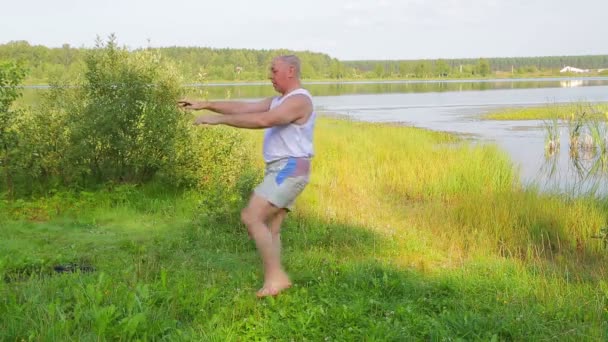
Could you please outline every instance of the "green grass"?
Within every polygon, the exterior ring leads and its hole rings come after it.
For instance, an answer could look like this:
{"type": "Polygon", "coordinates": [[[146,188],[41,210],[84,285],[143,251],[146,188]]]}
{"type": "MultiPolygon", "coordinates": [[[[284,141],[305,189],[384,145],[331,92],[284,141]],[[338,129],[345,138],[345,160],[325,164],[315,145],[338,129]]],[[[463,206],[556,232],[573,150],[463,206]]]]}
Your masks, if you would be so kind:
{"type": "MultiPolygon", "coordinates": [[[[283,228],[284,262],[295,286],[279,297],[259,300],[253,295],[261,283],[260,262],[255,248],[238,219],[239,208],[210,209],[205,192],[177,191],[152,184],[142,187],[127,186],[92,192],[62,192],[42,198],[0,202],[0,295],[0,340],[208,340],[212,341],[273,340],[552,340],[594,341],[607,339],[608,313],[607,252],[598,236],[606,223],[607,204],[587,198],[571,200],[521,189],[507,155],[493,146],[471,146],[445,134],[398,126],[368,124],[335,119],[321,119],[316,134],[317,156],[313,163],[313,178],[283,228]],[[73,273],[55,273],[52,266],[72,263],[95,268],[73,273]]],[[[259,153],[260,131],[247,134],[252,153],[259,153]]]]}
{"type": "Polygon", "coordinates": [[[541,107],[512,108],[508,108],[488,113],[483,115],[481,118],[495,120],[549,120],[556,119],[567,120],[577,113],[579,113],[583,110],[588,110],[592,117],[600,118],[605,120],[608,116],[608,104],[568,104],[562,105],[554,104],[541,107]]]}

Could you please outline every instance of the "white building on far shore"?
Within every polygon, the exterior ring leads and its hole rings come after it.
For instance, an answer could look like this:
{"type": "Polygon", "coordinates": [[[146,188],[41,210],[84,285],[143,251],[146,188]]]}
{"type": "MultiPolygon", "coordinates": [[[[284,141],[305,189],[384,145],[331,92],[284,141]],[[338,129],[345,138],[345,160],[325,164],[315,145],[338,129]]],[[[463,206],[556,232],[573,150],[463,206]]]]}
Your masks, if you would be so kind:
{"type": "Polygon", "coordinates": [[[560,70],[560,73],[570,72],[575,73],[588,73],[589,71],[589,69],[581,69],[569,66],[567,66],[560,70]]]}

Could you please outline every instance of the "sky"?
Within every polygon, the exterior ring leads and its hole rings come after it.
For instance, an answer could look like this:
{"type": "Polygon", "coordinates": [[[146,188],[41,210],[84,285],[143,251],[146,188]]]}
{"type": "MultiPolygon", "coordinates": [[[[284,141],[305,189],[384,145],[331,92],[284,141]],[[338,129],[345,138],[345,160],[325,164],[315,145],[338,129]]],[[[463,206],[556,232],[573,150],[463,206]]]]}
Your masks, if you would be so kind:
{"type": "Polygon", "coordinates": [[[59,47],[66,43],[76,47],[93,47],[97,37],[105,38],[114,32],[120,44],[134,49],[139,47],[190,46],[221,48],[273,49],[282,48],[299,51],[303,50],[326,53],[341,60],[381,60],[575,55],[608,54],[608,27],[605,17],[608,13],[608,0],[379,0],[301,0],[297,1],[253,0],[28,0],[6,1],[0,9],[0,44],[23,39],[31,44],[59,47]]]}

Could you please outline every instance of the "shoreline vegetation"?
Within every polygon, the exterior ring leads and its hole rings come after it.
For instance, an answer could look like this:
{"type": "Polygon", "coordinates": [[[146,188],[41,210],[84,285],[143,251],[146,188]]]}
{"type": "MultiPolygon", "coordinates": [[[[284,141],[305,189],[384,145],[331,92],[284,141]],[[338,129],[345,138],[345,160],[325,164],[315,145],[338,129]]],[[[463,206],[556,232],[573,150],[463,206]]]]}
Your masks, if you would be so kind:
{"type": "Polygon", "coordinates": [[[589,120],[593,119],[603,121],[608,119],[608,103],[582,103],[549,104],[544,106],[513,108],[506,108],[481,115],[481,119],[494,120],[562,120],[564,121],[571,120],[575,117],[585,116],[589,120]]]}
{"type": "Polygon", "coordinates": [[[295,286],[275,298],[256,299],[255,292],[261,281],[257,252],[240,221],[239,212],[264,171],[260,153],[263,135],[259,130],[239,130],[228,127],[193,127],[191,117],[178,110],[174,102],[184,93],[177,71],[160,62],[151,51],[132,53],[119,49],[111,39],[87,58],[87,72],[77,88],[54,87],[37,105],[13,109],[25,73],[15,64],[0,65],[0,81],[7,85],[0,93],[0,340],[206,340],[229,341],[256,340],[559,340],[596,341],[608,339],[608,199],[588,196],[566,197],[523,187],[508,155],[494,145],[472,143],[451,134],[404,126],[320,117],[315,132],[315,155],[310,183],[286,221],[282,232],[284,262],[295,286]]]}

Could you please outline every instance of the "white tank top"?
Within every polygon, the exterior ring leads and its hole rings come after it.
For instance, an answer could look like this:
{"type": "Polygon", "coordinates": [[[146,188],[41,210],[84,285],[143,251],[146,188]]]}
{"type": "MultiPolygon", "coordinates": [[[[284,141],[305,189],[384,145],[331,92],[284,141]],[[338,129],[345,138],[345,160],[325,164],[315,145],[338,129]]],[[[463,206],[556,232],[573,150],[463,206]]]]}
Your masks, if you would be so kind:
{"type": "MultiPolygon", "coordinates": [[[[313,146],[313,133],[316,114],[314,110],[304,124],[291,123],[284,125],[267,128],[265,132],[263,151],[264,159],[266,163],[290,157],[305,157],[310,158],[314,155],[313,146]]],[[[294,95],[299,94],[305,95],[312,101],[312,97],[308,91],[302,88],[299,88],[281,97],[275,97],[272,101],[270,109],[272,109],[279,105],[287,98],[294,95]]]]}

